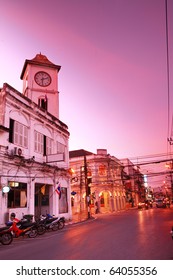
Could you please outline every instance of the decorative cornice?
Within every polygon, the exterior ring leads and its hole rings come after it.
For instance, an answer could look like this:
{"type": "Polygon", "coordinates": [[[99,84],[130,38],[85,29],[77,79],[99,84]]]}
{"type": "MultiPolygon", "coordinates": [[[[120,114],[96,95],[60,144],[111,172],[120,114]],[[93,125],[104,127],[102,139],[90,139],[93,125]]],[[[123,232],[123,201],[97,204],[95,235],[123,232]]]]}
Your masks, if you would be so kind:
{"type": "Polygon", "coordinates": [[[9,132],[9,128],[6,127],[2,125],[0,125],[0,131],[4,131],[9,132]]]}

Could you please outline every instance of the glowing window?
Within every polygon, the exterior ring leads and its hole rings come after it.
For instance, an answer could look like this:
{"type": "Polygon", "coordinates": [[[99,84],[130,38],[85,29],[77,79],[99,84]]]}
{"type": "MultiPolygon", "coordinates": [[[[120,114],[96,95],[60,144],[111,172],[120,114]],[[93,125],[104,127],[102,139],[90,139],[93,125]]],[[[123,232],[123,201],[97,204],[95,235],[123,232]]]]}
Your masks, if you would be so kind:
{"type": "Polygon", "coordinates": [[[107,173],[106,166],[103,164],[102,163],[99,167],[99,175],[101,176],[105,176],[107,173]]]}

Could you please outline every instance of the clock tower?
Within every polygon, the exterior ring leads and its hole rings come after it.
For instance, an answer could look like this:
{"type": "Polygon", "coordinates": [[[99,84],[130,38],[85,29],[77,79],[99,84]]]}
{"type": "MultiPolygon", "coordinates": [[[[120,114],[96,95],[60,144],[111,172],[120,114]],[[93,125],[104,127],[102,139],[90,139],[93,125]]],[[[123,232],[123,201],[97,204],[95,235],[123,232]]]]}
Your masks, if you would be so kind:
{"type": "Polygon", "coordinates": [[[58,80],[58,74],[61,66],[53,64],[52,62],[48,60],[46,56],[40,53],[35,56],[32,60],[25,60],[22,72],[20,77],[23,81],[23,94],[37,104],[39,107],[55,116],[55,117],[59,119],[59,103],[58,80]]]}

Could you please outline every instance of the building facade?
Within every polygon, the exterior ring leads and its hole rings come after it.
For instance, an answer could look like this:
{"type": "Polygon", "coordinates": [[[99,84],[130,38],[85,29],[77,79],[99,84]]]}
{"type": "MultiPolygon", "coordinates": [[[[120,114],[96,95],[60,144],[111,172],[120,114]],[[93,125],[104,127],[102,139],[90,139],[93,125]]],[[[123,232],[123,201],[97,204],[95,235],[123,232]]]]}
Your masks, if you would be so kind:
{"type": "Polygon", "coordinates": [[[122,165],[118,159],[108,154],[106,149],[98,149],[96,154],[83,150],[77,150],[69,152],[70,162],[70,166],[73,171],[71,180],[72,200],[72,210],[73,214],[80,213],[86,213],[88,205],[90,213],[103,213],[116,211],[120,210],[125,209],[125,190],[122,182],[121,173],[122,169],[122,165]]]}
{"type": "Polygon", "coordinates": [[[71,196],[69,166],[69,134],[67,125],[59,120],[59,107],[58,74],[61,67],[52,63],[41,53],[31,60],[25,60],[21,75],[23,82],[23,90],[22,94],[6,83],[3,86],[0,90],[0,225],[8,220],[11,212],[15,212],[18,218],[21,218],[23,214],[31,214],[37,216],[48,213],[52,215],[62,215],[69,220],[71,217],[71,196]]]}
{"type": "Polygon", "coordinates": [[[126,197],[127,206],[128,208],[128,204],[133,207],[133,206],[137,206],[139,202],[147,200],[146,199],[146,191],[144,179],[144,175],[140,172],[140,168],[138,165],[136,166],[127,158],[123,159],[121,159],[121,162],[123,165],[124,166],[122,175],[123,181],[124,187],[125,185],[126,197]]]}

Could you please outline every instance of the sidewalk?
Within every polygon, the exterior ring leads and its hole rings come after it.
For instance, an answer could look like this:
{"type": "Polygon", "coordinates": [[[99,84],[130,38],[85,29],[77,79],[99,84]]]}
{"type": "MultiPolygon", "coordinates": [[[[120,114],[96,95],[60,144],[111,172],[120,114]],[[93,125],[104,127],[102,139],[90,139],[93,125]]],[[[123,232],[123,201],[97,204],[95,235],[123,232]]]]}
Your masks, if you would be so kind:
{"type": "Polygon", "coordinates": [[[72,215],[72,220],[67,221],[66,224],[73,224],[82,222],[87,220],[88,218],[88,213],[84,212],[82,213],[77,213],[72,215]]]}
{"type": "Polygon", "coordinates": [[[68,221],[67,220],[66,225],[69,224],[73,224],[82,222],[87,221],[91,219],[93,220],[102,215],[109,215],[114,214],[125,211],[133,210],[137,210],[137,207],[135,207],[131,208],[133,207],[129,208],[123,209],[117,211],[109,212],[104,212],[96,214],[94,213],[90,214],[90,219],[88,219],[88,213],[86,212],[73,214],[72,218],[73,219],[68,221]]]}

